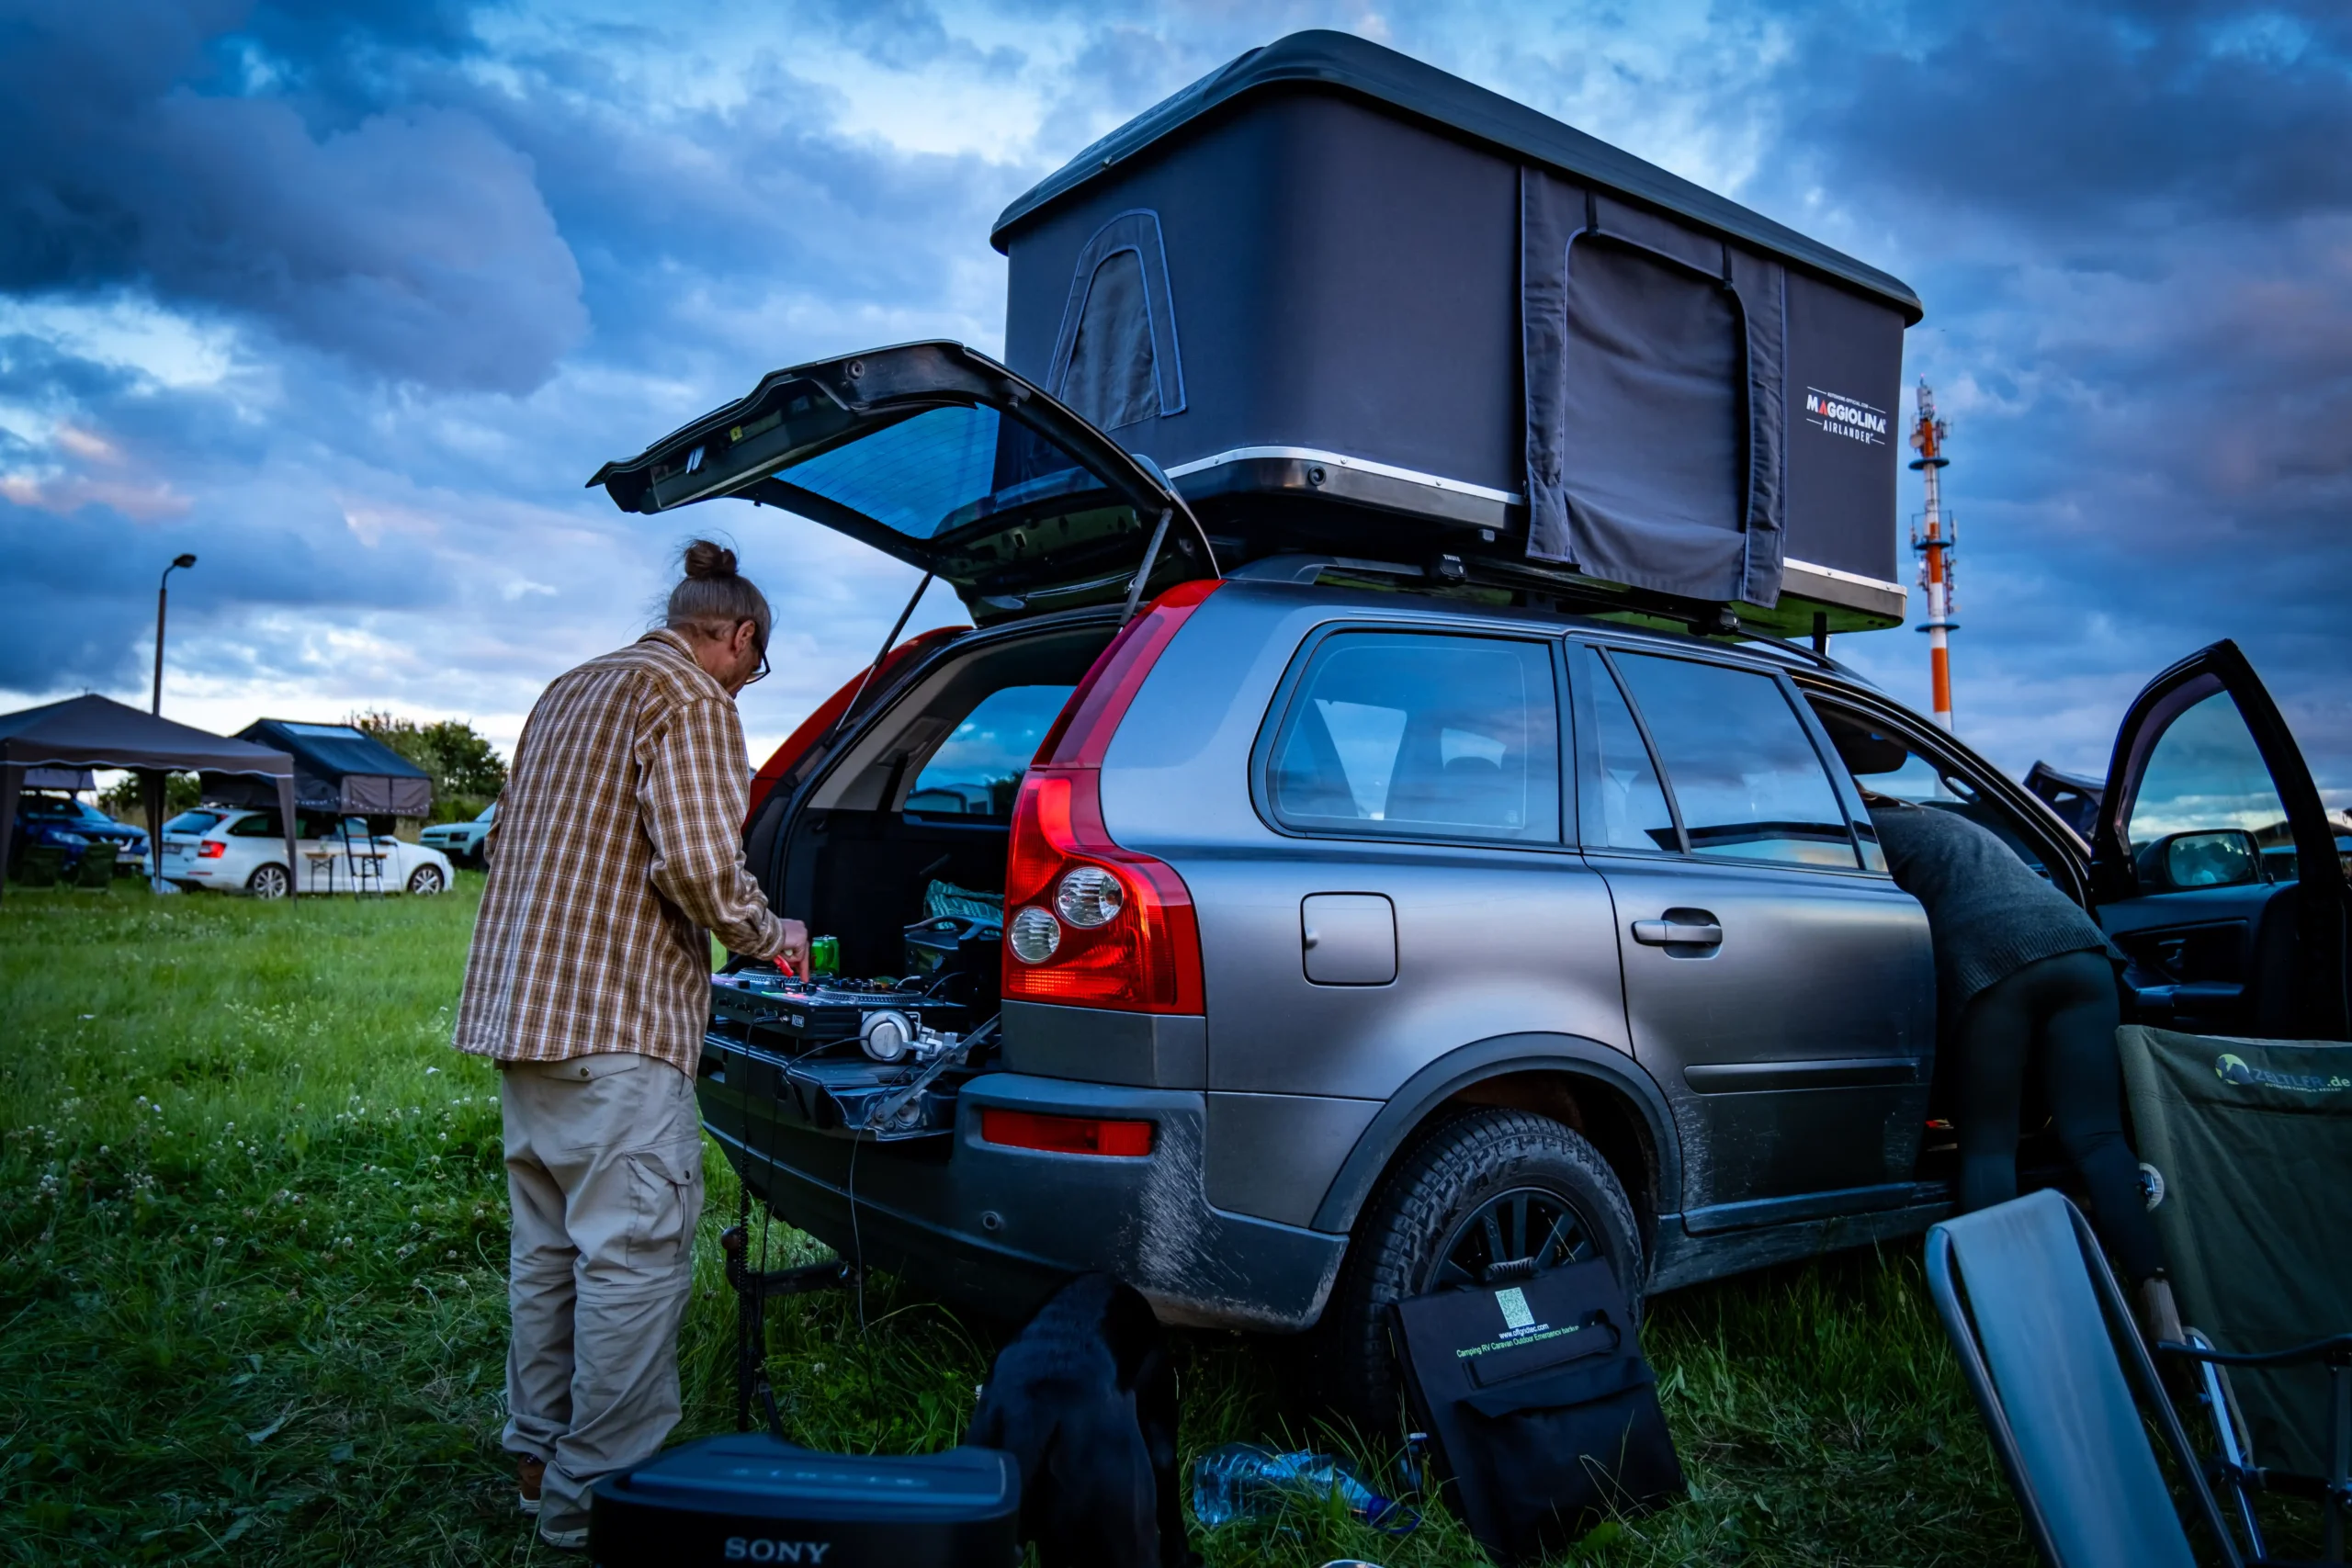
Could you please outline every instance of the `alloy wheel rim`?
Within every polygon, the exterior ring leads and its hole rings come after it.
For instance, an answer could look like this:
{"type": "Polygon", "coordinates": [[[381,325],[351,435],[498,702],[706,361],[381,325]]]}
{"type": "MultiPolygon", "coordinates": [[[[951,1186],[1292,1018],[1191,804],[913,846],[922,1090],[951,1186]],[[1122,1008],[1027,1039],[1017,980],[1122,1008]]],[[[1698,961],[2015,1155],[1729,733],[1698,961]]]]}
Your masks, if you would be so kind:
{"type": "Polygon", "coordinates": [[[1567,1197],[1548,1188],[1522,1185],[1487,1198],[1453,1227],[1440,1248],[1426,1288],[1440,1291],[1516,1282],[1601,1256],[1594,1227],[1567,1197]]]}

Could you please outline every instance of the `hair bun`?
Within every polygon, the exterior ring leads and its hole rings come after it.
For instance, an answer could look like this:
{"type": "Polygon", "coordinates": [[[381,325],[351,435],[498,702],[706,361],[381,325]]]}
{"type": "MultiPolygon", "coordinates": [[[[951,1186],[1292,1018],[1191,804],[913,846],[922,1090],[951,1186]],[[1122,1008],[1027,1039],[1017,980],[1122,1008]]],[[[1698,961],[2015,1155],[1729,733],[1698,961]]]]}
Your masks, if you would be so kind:
{"type": "Polygon", "coordinates": [[[736,577],[738,565],[736,552],[709,540],[698,539],[688,544],[684,553],[684,573],[688,580],[724,579],[736,577]]]}

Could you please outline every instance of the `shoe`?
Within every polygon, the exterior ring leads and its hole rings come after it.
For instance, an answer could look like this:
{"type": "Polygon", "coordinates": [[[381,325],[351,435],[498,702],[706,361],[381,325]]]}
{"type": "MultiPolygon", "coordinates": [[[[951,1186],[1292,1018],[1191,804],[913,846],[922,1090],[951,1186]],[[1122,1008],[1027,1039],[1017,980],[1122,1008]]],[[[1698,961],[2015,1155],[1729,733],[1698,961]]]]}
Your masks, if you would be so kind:
{"type": "Polygon", "coordinates": [[[518,1500],[521,1512],[527,1516],[537,1516],[541,1509],[541,1495],[546,1461],[536,1457],[525,1456],[520,1460],[518,1470],[518,1500]]]}
{"type": "Polygon", "coordinates": [[[569,1552],[584,1552],[587,1548],[589,1531],[583,1519],[575,1529],[551,1530],[542,1527],[537,1532],[541,1542],[553,1549],[569,1552]]]}

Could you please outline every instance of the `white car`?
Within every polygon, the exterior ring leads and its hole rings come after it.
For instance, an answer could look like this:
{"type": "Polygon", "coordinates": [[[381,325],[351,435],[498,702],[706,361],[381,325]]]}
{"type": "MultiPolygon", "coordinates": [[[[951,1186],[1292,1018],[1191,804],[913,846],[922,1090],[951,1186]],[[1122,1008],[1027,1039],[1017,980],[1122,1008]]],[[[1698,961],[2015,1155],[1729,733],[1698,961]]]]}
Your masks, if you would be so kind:
{"type": "Polygon", "coordinates": [[[303,813],[297,823],[305,835],[295,841],[299,864],[290,874],[276,813],[208,806],[182,813],[164,824],[162,860],[164,878],[186,889],[214,888],[269,898],[283,897],[293,886],[304,893],[374,891],[438,894],[452,885],[450,861],[440,851],[385,835],[370,835],[364,818],[352,817],[342,823],[303,813]]]}

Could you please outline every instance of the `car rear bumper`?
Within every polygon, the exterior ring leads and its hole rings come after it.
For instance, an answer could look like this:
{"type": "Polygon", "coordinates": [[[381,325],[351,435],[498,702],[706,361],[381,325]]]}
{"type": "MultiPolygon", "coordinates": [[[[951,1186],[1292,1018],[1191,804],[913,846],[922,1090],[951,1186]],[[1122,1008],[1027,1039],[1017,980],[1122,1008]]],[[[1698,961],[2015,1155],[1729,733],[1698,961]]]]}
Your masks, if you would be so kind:
{"type": "Polygon", "coordinates": [[[784,1119],[761,1063],[730,1041],[708,1041],[700,1096],[705,1122],[749,1188],[785,1219],[851,1258],[902,1275],[948,1297],[1008,1318],[1022,1316],[1074,1273],[1106,1270],[1142,1290],[1164,1322],[1291,1332],[1310,1326],[1320,1314],[1338,1269],[1346,1238],[1219,1211],[1206,1202],[1202,1175],[1204,1104],[1202,1093],[1074,1082],[997,1071],[974,1077],[960,1092],[953,1134],[898,1143],[858,1143],[784,1119]],[[980,1137],[980,1111],[991,1108],[1155,1122],[1153,1152],[1135,1158],[1070,1155],[991,1145],[980,1137]]]}

